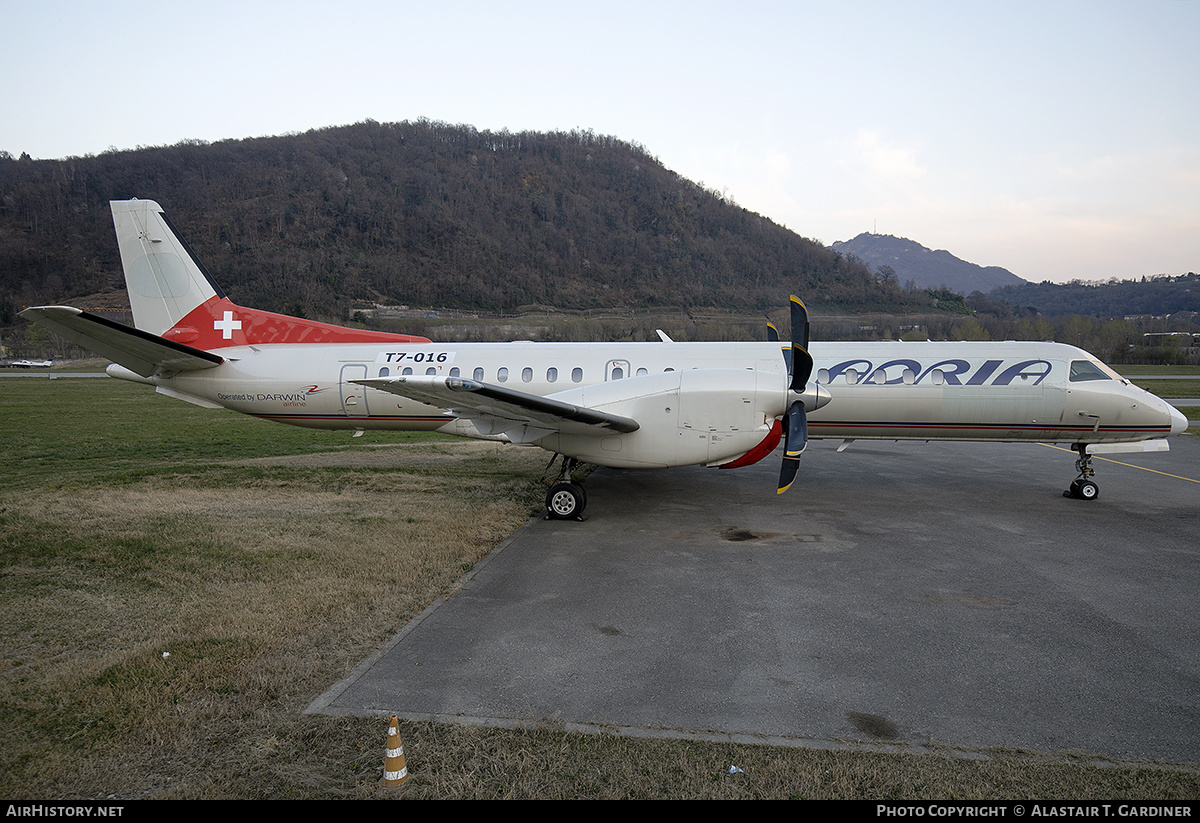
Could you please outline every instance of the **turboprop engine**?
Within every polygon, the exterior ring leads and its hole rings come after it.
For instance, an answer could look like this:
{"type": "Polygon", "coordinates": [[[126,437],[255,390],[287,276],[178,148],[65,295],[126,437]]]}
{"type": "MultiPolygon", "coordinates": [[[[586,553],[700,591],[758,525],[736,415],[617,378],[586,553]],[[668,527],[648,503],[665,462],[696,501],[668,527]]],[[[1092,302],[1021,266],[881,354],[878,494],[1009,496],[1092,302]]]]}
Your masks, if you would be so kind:
{"type": "Polygon", "coordinates": [[[808,382],[813,363],[808,351],[808,324],[806,311],[799,299],[792,297],[792,347],[781,349],[787,357],[787,373],[746,369],[694,369],[635,377],[573,389],[551,395],[552,399],[638,421],[636,430],[600,436],[559,431],[536,440],[538,446],[587,462],[630,468],[664,467],[699,464],[730,466],[748,465],[768,455],[783,438],[785,449],[779,491],[785,491],[795,477],[798,460],[807,442],[807,413],[823,406],[831,399],[824,387],[808,382]]]}

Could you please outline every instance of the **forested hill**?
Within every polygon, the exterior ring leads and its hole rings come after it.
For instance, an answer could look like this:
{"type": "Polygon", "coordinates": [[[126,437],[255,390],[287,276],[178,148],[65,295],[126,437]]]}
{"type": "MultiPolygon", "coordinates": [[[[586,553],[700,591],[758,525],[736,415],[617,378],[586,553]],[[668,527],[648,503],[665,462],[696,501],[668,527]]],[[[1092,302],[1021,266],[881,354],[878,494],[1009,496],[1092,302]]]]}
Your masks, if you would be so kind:
{"type": "Polygon", "coordinates": [[[1028,283],[996,289],[987,296],[1013,306],[1030,306],[1045,315],[1081,314],[1097,317],[1120,317],[1134,315],[1162,316],[1182,312],[1200,312],[1200,274],[1189,272],[1177,275],[1162,275],[1136,280],[1114,280],[1102,283],[1086,283],[1078,281],[1067,283],[1028,283]]]}
{"type": "Polygon", "coordinates": [[[820,311],[928,309],[930,295],[905,292],[853,262],[667,170],[642,147],[592,133],[492,133],[434,122],[386,124],[370,122],[291,135],[207,143],[193,142],[61,160],[37,160],[0,153],[0,297],[10,318],[13,307],[72,299],[124,287],[107,201],[137,197],[157,201],[232,299],[248,305],[317,317],[344,317],[352,301],[505,311],[533,303],[561,307],[715,306],[759,310],[783,306],[792,292],[820,311]]]}

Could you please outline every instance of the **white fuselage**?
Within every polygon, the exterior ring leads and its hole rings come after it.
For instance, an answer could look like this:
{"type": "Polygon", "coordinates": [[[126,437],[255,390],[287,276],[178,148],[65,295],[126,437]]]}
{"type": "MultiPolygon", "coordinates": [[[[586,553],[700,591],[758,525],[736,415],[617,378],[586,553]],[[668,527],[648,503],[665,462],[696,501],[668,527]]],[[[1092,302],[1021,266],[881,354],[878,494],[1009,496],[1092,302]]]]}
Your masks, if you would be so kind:
{"type": "MultiPolygon", "coordinates": [[[[115,366],[115,375],[146,382],[173,396],[294,425],[334,429],[425,430],[526,443],[606,465],[640,467],[727,462],[760,444],[788,403],[785,344],[777,343],[509,343],[346,344],[336,345],[277,344],[214,350],[228,361],[216,368],[181,373],[171,378],[137,378],[115,366]],[[458,376],[539,396],[549,396],[631,417],[643,425],[635,433],[580,437],[563,433],[517,438],[483,427],[455,413],[351,381],[406,374],[458,376]]],[[[1161,399],[1127,382],[1080,349],[1053,343],[932,342],[811,343],[815,363],[812,377],[831,397],[807,416],[810,438],[1035,441],[1082,443],[1130,442],[1166,436],[1186,426],[1186,420],[1161,399]]]]}

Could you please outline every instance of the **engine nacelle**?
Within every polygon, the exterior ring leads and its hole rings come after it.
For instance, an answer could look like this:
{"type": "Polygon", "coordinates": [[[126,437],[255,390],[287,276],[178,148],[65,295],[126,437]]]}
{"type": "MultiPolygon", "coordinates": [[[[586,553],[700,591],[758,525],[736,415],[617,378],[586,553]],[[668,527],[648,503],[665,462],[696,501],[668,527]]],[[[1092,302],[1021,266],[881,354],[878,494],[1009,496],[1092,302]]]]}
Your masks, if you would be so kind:
{"type": "Polygon", "coordinates": [[[540,447],[588,462],[613,467],[645,468],[722,463],[738,457],[758,445],[768,433],[774,420],[785,412],[788,394],[786,374],[744,369],[697,369],[626,378],[557,393],[549,397],[637,420],[640,429],[629,434],[585,435],[555,433],[536,442],[540,447]]]}

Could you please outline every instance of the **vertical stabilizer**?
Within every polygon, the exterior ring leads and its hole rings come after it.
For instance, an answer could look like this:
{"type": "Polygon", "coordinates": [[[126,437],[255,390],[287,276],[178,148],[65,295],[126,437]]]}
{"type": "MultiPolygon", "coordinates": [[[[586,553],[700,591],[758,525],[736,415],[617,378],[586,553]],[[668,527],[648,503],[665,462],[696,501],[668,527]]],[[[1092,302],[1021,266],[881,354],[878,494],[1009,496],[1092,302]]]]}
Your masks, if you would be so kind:
{"type": "Polygon", "coordinates": [[[212,299],[224,297],[186,245],[175,233],[156,202],[148,200],[131,200],[110,202],[135,325],[138,329],[162,336],[200,306],[212,299]]]}
{"type": "Polygon", "coordinates": [[[229,300],[155,202],[148,200],[111,201],[111,206],[135,327],[173,342],[207,351],[234,346],[280,343],[428,343],[428,338],[343,327],[239,306],[229,300]]]}

